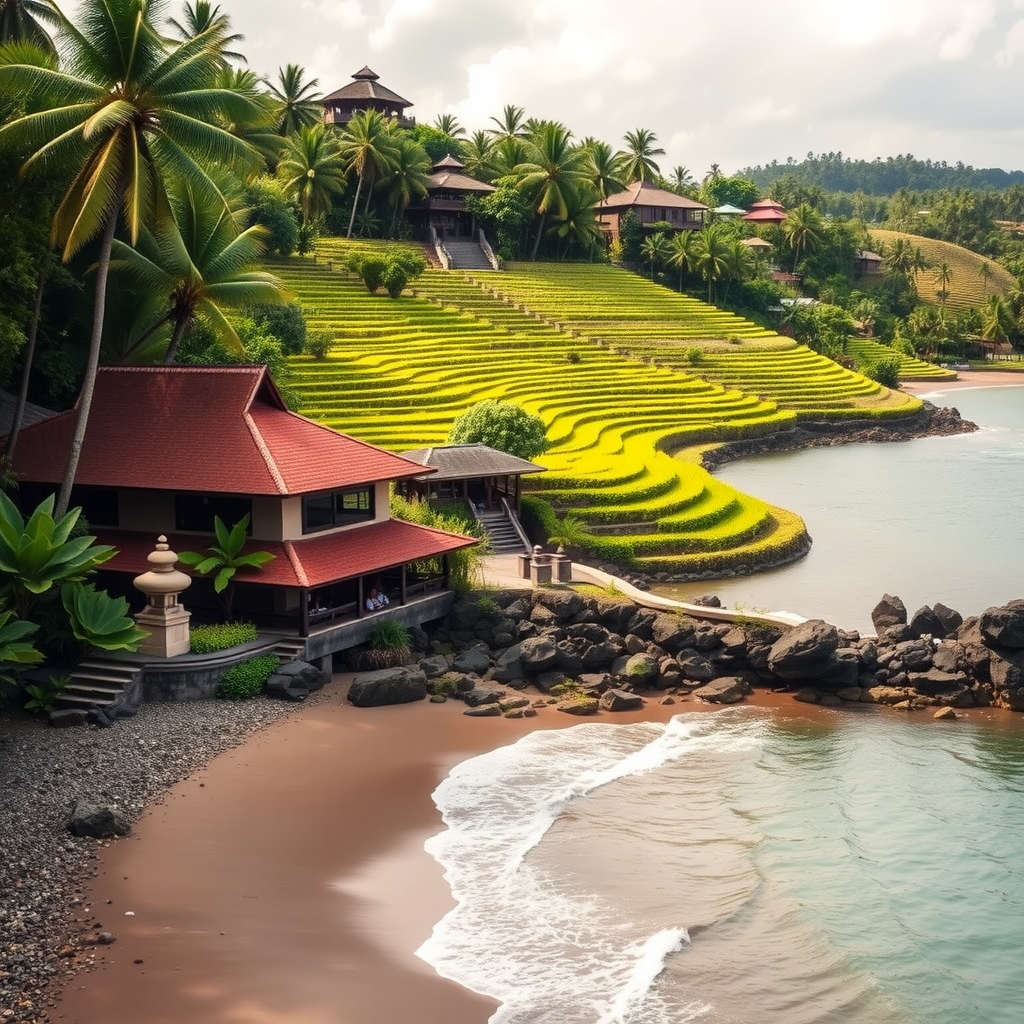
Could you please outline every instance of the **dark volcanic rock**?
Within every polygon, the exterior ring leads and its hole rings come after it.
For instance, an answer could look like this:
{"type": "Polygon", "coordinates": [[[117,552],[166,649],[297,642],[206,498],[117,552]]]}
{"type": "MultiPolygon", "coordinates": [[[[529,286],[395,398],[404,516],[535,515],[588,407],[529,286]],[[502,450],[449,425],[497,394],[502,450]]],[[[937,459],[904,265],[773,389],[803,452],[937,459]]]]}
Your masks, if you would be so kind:
{"type": "Polygon", "coordinates": [[[127,835],[131,829],[126,815],[119,808],[83,798],[79,798],[74,802],[67,824],[68,829],[73,835],[81,837],[106,838],[127,835]]]}
{"type": "Polygon", "coordinates": [[[732,704],[741,701],[745,695],[751,692],[751,688],[747,680],[737,677],[723,677],[692,691],[692,696],[704,701],[712,703],[732,704]]]}
{"type": "Polygon", "coordinates": [[[833,667],[839,639],[836,627],[821,620],[812,619],[794,627],[771,647],[768,660],[769,669],[780,678],[786,680],[819,679],[833,667]]]}
{"type": "Polygon", "coordinates": [[[637,694],[617,689],[607,689],[600,698],[600,707],[605,710],[615,712],[633,710],[641,708],[644,704],[642,697],[637,694]]]}
{"type": "Polygon", "coordinates": [[[426,676],[421,670],[407,667],[398,667],[379,670],[354,676],[348,692],[348,700],[357,707],[368,707],[407,703],[425,699],[427,695],[427,687],[426,676]]]}
{"type": "Polygon", "coordinates": [[[980,629],[984,642],[989,645],[1015,649],[1024,649],[1024,600],[1017,600],[1000,607],[989,608],[980,615],[980,629]]]}
{"type": "Polygon", "coordinates": [[[871,613],[871,618],[876,631],[880,634],[890,626],[907,624],[907,608],[900,598],[885,593],[871,613]]]}

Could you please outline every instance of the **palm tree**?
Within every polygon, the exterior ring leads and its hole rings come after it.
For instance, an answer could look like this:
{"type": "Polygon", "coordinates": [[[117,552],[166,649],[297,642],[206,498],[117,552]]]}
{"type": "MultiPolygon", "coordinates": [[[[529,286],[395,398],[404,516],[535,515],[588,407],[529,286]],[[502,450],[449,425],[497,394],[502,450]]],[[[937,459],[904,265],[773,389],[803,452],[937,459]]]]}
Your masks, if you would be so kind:
{"type": "Polygon", "coordinates": [[[0,0],[0,43],[31,43],[52,57],[56,55],[55,45],[44,25],[56,27],[60,26],[60,20],[51,5],[43,0],[0,0]]]}
{"type": "Polygon", "coordinates": [[[673,166],[670,176],[670,185],[671,189],[681,195],[688,195],[690,190],[697,184],[689,169],[681,165],[673,166]]]}
{"type": "Polygon", "coordinates": [[[1015,329],[1014,319],[1009,306],[1001,296],[995,294],[989,297],[982,311],[982,321],[981,336],[984,340],[1001,342],[1009,340],[1010,335],[1015,329]]]}
{"type": "Polygon", "coordinates": [[[458,121],[456,116],[450,113],[446,113],[437,116],[433,123],[433,127],[453,138],[466,135],[465,130],[458,121]]]}
{"type": "Polygon", "coordinates": [[[656,267],[669,261],[672,254],[670,243],[663,232],[657,232],[646,237],[641,244],[641,252],[644,258],[650,265],[651,280],[654,281],[656,267]]]}
{"type": "Polygon", "coordinates": [[[519,178],[519,188],[534,198],[535,208],[540,218],[531,258],[535,260],[546,217],[550,213],[556,218],[566,218],[569,196],[589,180],[590,157],[586,150],[572,147],[570,132],[563,126],[553,122],[543,124],[539,134],[528,143],[528,159],[514,168],[514,172],[519,178]]]}
{"type": "Polygon", "coordinates": [[[721,278],[726,271],[729,260],[729,243],[720,225],[712,224],[702,229],[698,234],[693,244],[694,250],[694,267],[708,284],[708,303],[712,302],[714,283],[721,278]]]}
{"type": "Polygon", "coordinates": [[[331,210],[332,197],[343,192],[346,184],[345,166],[337,134],[322,123],[310,127],[303,127],[295,134],[289,137],[277,168],[278,174],[283,181],[288,192],[297,200],[302,216],[303,226],[319,220],[331,210]]]}
{"type": "Polygon", "coordinates": [[[491,117],[490,119],[496,127],[488,131],[498,141],[506,139],[524,139],[528,133],[525,127],[525,108],[509,104],[504,107],[500,117],[491,117]]]}
{"type": "Polygon", "coordinates": [[[355,112],[341,136],[341,152],[349,170],[354,170],[359,177],[346,237],[351,238],[361,191],[366,182],[373,184],[376,179],[392,168],[395,143],[390,130],[388,119],[380,112],[370,109],[355,112]]]}
{"type": "Polygon", "coordinates": [[[173,329],[164,362],[173,363],[183,336],[197,319],[202,319],[227,348],[241,354],[244,346],[223,310],[251,305],[279,303],[287,297],[281,282],[271,274],[253,269],[263,254],[266,229],[255,224],[242,231],[228,207],[200,194],[187,182],[178,182],[169,197],[173,215],[163,216],[152,229],[142,227],[136,247],[114,239],[110,268],[128,275],[148,291],[168,297],[159,318],[140,337],[127,355],[141,348],[164,324],[173,329]]]}
{"type": "Polygon", "coordinates": [[[549,233],[565,242],[562,252],[563,259],[574,242],[586,253],[592,253],[594,245],[602,238],[602,233],[597,221],[596,204],[599,198],[591,185],[585,183],[567,193],[565,215],[550,226],[549,233]]]}
{"type": "Polygon", "coordinates": [[[802,203],[793,210],[789,211],[782,225],[783,233],[794,252],[793,272],[795,272],[801,254],[814,247],[820,242],[824,227],[820,215],[808,203],[802,203]]]}
{"type": "Polygon", "coordinates": [[[639,128],[633,131],[627,131],[624,137],[626,146],[623,156],[623,164],[622,171],[627,181],[648,181],[660,174],[659,165],[654,161],[653,157],[665,154],[665,150],[654,145],[658,139],[654,132],[644,128],[639,128]]]}
{"type": "Polygon", "coordinates": [[[492,182],[500,178],[514,174],[517,166],[529,160],[529,149],[524,139],[509,137],[498,141],[491,150],[492,182]]]}
{"type": "Polygon", "coordinates": [[[949,291],[949,285],[953,276],[953,269],[947,261],[941,261],[935,269],[933,280],[937,287],[937,293],[940,300],[940,305],[945,307],[949,291]]]}
{"type": "Polygon", "coordinates": [[[668,257],[668,263],[679,270],[679,291],[682,292],[683,286],[683,275],[685,270],[695,268],[696,250],[694,244],[695,236],[694,232],[688,230],[674,233],[669,241],[670,253],[668,257]]]}
{"type": "Polygon", "coordinates": [[[229,16],[220,13],[220,5],[213,5],[207,0],[194,0],[193,4],[185,4],[183,24],[171,17],[167,22],[174,32],[174,42],[184,42],[212,29],[221,32],[222,57],[225,63],[232,60],[247,64],[244,54],[225,48],[243,41],[245,36],[231,31],[229,16]]]}
{"type": "Polygon", "coordinates": [[[140,6],[139,0],[81,0],[83,29],[78,29],[55,7],[64,39],[64,71],[26,63],[0,64],[0,88],[24,95],[29,112],[0,127],[0,142],[33,147],[22,172],[49,165],[64,168],[73,176],[53,218],[52,238],[62,244],[65,261],[98,237],[93,321],[85,370],[65,474],[56,508],[59,515],[66,511],[89,416],[103,332],[104,304],[113,237],[122,217],[130,241],[135,244],[142,228],[159,210],[168,210],[165,182],[176,175],[193,181],[195,187],[217,192],[200,163],[217,161],[244,169],[259,166],[256,152],[218,125],[220,118],[238,122],[254,115],[254,105],[248,98],[211,87],[221,63],[223,34],[213,28],[174,47],[161,38],[150,20],[155,5],[140,6]]]}
{"type": "Polygon", "coordinates": [[[627,182],[623,180],[626,176],[623,171],[623,162],[620,154],[615,154],[610,145],[600,140],[588,138],[583,141],[582,147],[590,154],[592,181],[601,201],[607,200],[608,196],[625,190],[627,182]]]}
{"type": "Polygon", "coordinates": [[[305,69],[296,64],[289,64],[278,70],[278,86],[268,82],[269,91],[279,105],[277,131],[281,136],[289,136],[303,127],[310,127],[323,120],[323,109],[319,102],[318,79],[304,81],[305,69]]]}
{"type": "Polygon", "coordinates": [[[886,268],[890,273],[901,276],[909,277],[912,273],[914,262],[914,254],[913,249],[908,240],[903,238],[896,238],[891,244],[883,249],[883,255],[886,268]]]}
{"type": "Polygon", "coordinates": [[[398,137],[394,151],[393,163],[389,177],[389,198],[394,204],[394,209],[390,232],[393,236],[400,215],[412,201],[426,196],[432,166],[430,157],[421,145],[409,136],[404,135],[398,137]]]}
{"type": "Polygon", "coordinates": [[[987,298],[987,290],[989,282],[993,276],[993,271],[989,262],[987,261],[983,261],[979,268],[979,274],[983,283],[983,293],[987,298]]]}
{"type": "Polygon", "coordinates": [[[724,273],[727,279],[726,287],[723,301],[728,301],[728,295],[732,282],[745,280],[752,272],[754,260],[750,247],[744,244],[741,240],[734,238],[727,245],[724,273]]]}
{"type": "Polygon", "coordinates": [[[493,163],[494,149],[494,144],[488,132],[481,130],[476,130],[462,145],[462,157],[467,175],[488,182],[492,180],[494,167],[493,163]]]}

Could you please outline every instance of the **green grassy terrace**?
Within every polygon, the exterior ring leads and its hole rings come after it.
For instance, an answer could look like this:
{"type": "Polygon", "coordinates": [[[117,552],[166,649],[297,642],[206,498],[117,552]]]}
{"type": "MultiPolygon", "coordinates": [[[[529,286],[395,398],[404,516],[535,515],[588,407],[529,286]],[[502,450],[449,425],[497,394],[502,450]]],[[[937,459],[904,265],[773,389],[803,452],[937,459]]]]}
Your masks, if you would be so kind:
{"type": "Polygon", "coordinates": [[[900,358],[899,380],[912,381],[939,381],[956,379],[957,375],[956,371],[925,361],[896,352],[890,347],[872,339],[853,339],[848,342],[846,351],[856,362],[859,367],[863,367],[882,359],[896,355],[900,358]]]}
{"type": "Polygon", "coordinates": [[[917,409],[917,400],[894,394],[823,359],[818,382],[806,385],[792,375],[812,375],[820,357],[749,322],[680,296],[610,267],[539,265],[473,279],[461,273],[428,270],[400,301],[368,295],[362,284],[343,270],[345,254],[357,246],[334,239],[322,241],[316,258],[271,263],[305,307],[310,328],[329,330],[335,342],[326,361],[297,356],[292,362],[303,413],[353,435],[393,450],[443,444],[456,416],[486,397],[513,400],[545,419],[552,448],[540,461],[550,472],[530,483],[537,495],[583,519],[595,533],[595,552],[655,572],[692,575],[780,562],[802,549],[807,539],[800,517],[738,492],[710,476],[693,457],[671,455],[689,447],[768,434],[792,426],[812,409],[829,418],[850,414],[892,416],[917,409]],[[578,307],[592,319],[600,305],[622,331],[617,343],[597,344],[559,309],[558,292],[548,290],[544,303],[513,300],[506,290],[544,279],[546,272],[563,283],[564,312],[578,307]],[[705,372],[704,357],[693,367],[684,356],[700,334],[707,361],[746,354],[759,388],[745,389],[705,372]],[[654,321],[659,325],[651,337],[627,339],[629,322],[641,333],[654,321]],[[730,338],[747,337],[739,343],[708,338],[711,322],[730,338]],[[659,300],[651,321],[644,300],[659,300]],[[585,300],[569,282],[574,279],[589,292],[585,300]]]}

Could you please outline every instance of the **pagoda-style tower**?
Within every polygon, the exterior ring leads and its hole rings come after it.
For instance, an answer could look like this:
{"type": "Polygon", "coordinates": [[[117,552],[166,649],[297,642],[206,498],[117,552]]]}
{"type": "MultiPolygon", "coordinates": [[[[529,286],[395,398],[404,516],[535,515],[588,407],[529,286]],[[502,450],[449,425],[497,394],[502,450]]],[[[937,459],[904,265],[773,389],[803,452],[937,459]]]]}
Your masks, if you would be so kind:
{"type": "Polygon", "coordinates": [[[379,82],[379,76],[368,67],[364,67],[352,75],[353,81],[320,100],[324,108],[324,119],[326,123],[341,126],[346,125],[357,111],[374,109],[389,118],[395,118],[402,127],[410,128],[415,126],[415,118],[406,116],[405,110],[413,104],[379,82]]]}

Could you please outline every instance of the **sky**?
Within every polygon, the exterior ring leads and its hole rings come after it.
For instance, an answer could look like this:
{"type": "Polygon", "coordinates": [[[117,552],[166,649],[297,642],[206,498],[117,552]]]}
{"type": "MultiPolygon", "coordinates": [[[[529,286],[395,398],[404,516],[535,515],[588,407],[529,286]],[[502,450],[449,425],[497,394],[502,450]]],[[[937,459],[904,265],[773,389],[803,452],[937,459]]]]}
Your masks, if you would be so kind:
{"type": "MultiPolygon", "coordinates": [[[[868,160],[901,154],[980,167],[1024,168],[1024,0],[778,0],[773,5],[751,0],[222,0],[215,0],[246,40],[239,47],[259,74],[272,78],[285,63],[302,64],[326,94],[344,85],[366,63],[385,85],[415,104],[408,112],[422,122],[451,112],[468,131],[487,127],[507,103],[523,107],[528,116],[558,119],[579,138],[592,135],[619,147],[625,132],[642,127],[653,131],[667,154],[657,159],[664,174],[681,164],[700,180],[714,162],[728,175],[748,166],[830,151],[868,160]]],[[[177,17],[182,3],[174,0],[164,10],[177,17]]],[[[59,3],[72,18],[78,3],[59,3]]]]}

